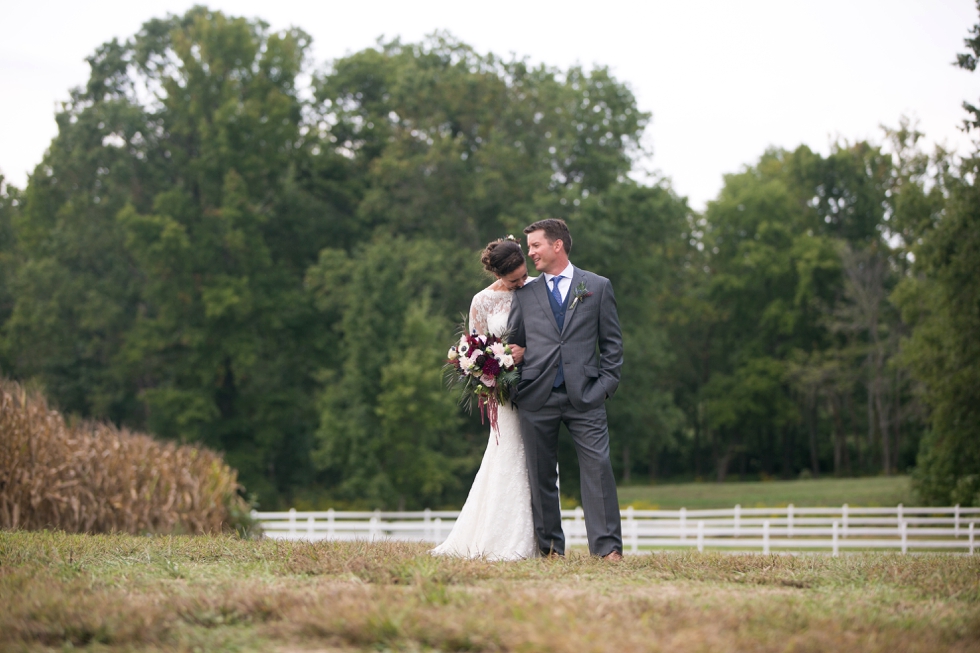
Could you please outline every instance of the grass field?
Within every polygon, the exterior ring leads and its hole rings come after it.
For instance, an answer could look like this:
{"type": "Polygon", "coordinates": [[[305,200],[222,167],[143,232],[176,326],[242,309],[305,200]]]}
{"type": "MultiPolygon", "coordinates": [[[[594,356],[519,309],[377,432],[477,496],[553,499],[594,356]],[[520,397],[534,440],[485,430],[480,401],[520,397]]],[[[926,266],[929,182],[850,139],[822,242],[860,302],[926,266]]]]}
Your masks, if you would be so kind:
{"type": "Polygon", "coordinates": [[[615,565],[578,554],[565,559],[498,563],[431,558],[423,545],[392,543],[294,543],[240,540],[230,536],[173,537],[87,536],[52,533],[0,532],[0,651],[85,650],[96,651],[309,651],[401,650],[557,652],[708,651],[879,651],[889,653],[980,650],[980,557],[867,554],[840,557],[700,554],[688,552],[631,557],[615,565]]]}
{"type": "Polygon", "coordinates": [[[693,509],[732,508],[737,504],[743,507],[782,507],[791,503],[797,506],[840,506],[845,503],[854,506],[894,506],[900,503],[914,506],[914,497],[911,490],[909,477],[905,476],[884,477],[755,482],[701,483],[619,486],[620,505],[642,509],[678,509],[682,507],[693,509]]]}

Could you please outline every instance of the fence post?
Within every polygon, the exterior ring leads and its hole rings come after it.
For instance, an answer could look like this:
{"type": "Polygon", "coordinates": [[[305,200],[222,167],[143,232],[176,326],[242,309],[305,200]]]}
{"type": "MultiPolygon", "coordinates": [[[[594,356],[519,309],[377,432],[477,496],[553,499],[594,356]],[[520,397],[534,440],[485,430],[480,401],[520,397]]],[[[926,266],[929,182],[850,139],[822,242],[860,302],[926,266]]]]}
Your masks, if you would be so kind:
{"type": "Polygon", "coordinates": [[[697,548],[699,552],[703,552],[704,548],[704,522],[699,520],[697,523],[697,548]]]}
{"type": "Polygon", "coordinates": [[[849,506],[845,503],[842,507],[842,537],[846,539],[848,535],[848,512],[849,506]]]}
{"type": "Polygon", "coordinates": [[[370,518],[369,535],[369,540],[374,541],[378,534],[380,520],[378,514],[379,511],[375,511],[376,514],[370,518]]]}
{"type": "Polygon", "coordinates": [[[969,552],[972,556],[974,552],[974,522],[971,521],[969,527],[969,552]]]}
{"type": "Polygon", "coordinates": [[[793,538],[793,529],[794,505],[790,503],[787,509],[787,534],[788,538],[793,538]]]}
{"type": "Polygon", "coordinates": [[[900,522],[901,544],[901,549],[903,554],[907,553],[907,524],[904,520],[900,522]]]}
{"type": "Polygon", "coordinates": [[[770,554],[770,520],[765,520],[763,526],[763,554],[770,554]]]}
{"type": "Polygon", "coordinates": [[[741,508],[740,504],[736,504],[734,508],[734,518],[733,537],[738,538],[739,534],[740,522],[740,516],[741,508]]]}
{"type": "Polygon", "coordinates": [[[289,532],[291,536],[296,536],[296,511],[294,507],[289,510],[289,532]]]}
{"type": "Polygon", "coordinates": [[[327,537],[331,540],[335,539],[335,510],[331,507],[328,511],[327,520],[328,524],[327,529],[327,537]]]}
{"type": "Polygon", "coordinates": [[[427,542],[430,538],[431,510],[431,509],[427,507],[424,511],[423,521],[424,525],[423,530],[423,539],[427,542]]]}
{"type": "Polygon", "coordinates": [[[838,557],[839,550],[838,537],[838,529],[839,525],[838,521],[834,521],[832,525],[832,557],[838,557]]]}
{"type": "Polygon", "coordinates": [[[958,538],[960,529],[960,504],[956,504],[954,508],[954,537],[958,538]]]}
{"type": "Polygon", "coordinates": [[[681,541],[686,541],[686,508],[682,507],[680,510],[680,523],[681,535],[680,537],[681,541]]]}

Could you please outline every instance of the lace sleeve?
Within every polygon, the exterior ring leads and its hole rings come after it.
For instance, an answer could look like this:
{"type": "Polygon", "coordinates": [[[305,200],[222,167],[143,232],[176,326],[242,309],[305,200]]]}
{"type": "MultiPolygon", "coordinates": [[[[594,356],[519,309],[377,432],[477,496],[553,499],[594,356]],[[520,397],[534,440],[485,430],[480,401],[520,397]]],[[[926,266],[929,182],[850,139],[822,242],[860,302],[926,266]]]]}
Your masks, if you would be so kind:
{"type": "Polygon", "coordinates": [[[488,332],[487,321],[487,303],[485,295],[481,292],[476,294],[472,299],[469,315],[468,328],[468,332],[471,333],[475,330],[478,334],[484,334],[488,332]]]}

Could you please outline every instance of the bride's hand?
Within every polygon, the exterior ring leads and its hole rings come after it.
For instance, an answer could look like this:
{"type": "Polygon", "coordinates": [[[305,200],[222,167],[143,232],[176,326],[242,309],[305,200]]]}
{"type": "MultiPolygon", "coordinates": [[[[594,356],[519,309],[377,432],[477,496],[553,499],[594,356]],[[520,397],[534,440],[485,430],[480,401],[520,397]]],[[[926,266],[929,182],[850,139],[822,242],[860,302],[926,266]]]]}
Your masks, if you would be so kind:
{"type": "Polygon", "coordinates": [[[525,347],[520,346],[511,344],[509,346],[511,350],[511,354],[516,364],[520,364],[523,360],[525,351],[525,347]]]}

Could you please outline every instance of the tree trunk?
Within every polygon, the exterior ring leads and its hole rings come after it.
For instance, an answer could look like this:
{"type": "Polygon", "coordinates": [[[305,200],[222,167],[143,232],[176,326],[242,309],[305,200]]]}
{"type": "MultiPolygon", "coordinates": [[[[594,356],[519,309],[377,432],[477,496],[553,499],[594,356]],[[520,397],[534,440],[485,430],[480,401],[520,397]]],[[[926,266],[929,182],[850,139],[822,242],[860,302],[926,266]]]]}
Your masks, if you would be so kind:
{"type": "Polygon", "coordinates": [[[846,442],[844,438],[844,432],[840,407],[840,396],[836,393],[831,393],[829,400],[829,405],[831,410],[833,423],[834,475],[838,477],[842,476],[843,469],[843,453],[846,448],[846,442]]]}
{"type": "Polygon", "coordinates": [[[792,432],[794,430],[788,427],[783,427],[782,450],[782,462],[781,477],[786,480],[793,478],[792,451],[793,443],[792,432]]]}
{"type": "Polygon", "coordinates": [[[747,473],[747,459],[746,448],[740,437],[739,450],[739,482],[744,481],[747,473]]]}
{"type": "Polygon", "coordinates": [[[702,464],[701,451],[702,447],[701,443],[702,429],[702,414],[700,401],[697,405],[697,415],[695,421],[694,444],[694,469],[696,479],[702,479],[702,464]]]}
{"type": "Polygon", "coordinates": [[[763,473],[770,478],[773,476],[773,450],[774,446],[773,437],[773,430],[770,428],[763,428],[763,440],[762,461],[761,459],[763,473]]]}
{"type": "Polygon", "coordinates": [[[899,470],[899,460],[901,445],[901,425],[902,421],[901,414],[901,389],[902,383],[901,370],[896,368],[893,392],[894,401],[893,403],[894,409],[892,421],[894,425],[893,458],[892,461],[892,468],[897,474],[899,470]]]}
{"type": "Polygon", "coordinates": [[[220,384],[216,390],[215,395],[215,400],[220,414],[223,419],[231,419],[234,415],[235,403],[237,392],[234,374],[230,357],[226,357],[223,366],[223,372],[220,384]]]}
{"type": "Polygon", "coordinates": [[[876,385],[875,394],[875,406],[879,422],[879,427],[882,444],[882,466],[883,472],[887,477],[892,474],[891,460],[890,433],[888,416],[889,412],[889,407],[884,404],[884,395],[883,382],[880,375],[875,384],[876,385]]]}
{"type": "Polygon", "coordinates": [[[869,379],[867,385],[867,449],[869,460],[868,462],[869,466],[873,465],[875,445],[874,440],[874,436],[876,421],[874,413],[874,393],[872,381],[869,379]]]}
{"type": "Polygon", "coordinates": [[[660,456],[660,449],[655,445],[651,445],[649,452],[649,468],[650,482],[653,483],[659,478],[660,456]]]}
{"type": "Polygon", "coordinates": [[[718,457],[716,465],[717,467],[717,482],[722,484],[725,480],[727,475],[729,465],[735,453],[735,446],[729,445],[722,456],[718,457]]]}
{"type": "Polygon", "coordinates": [[[623,446],[622,456],[623,454],[623,474],[622,481],[627,484],[631,481],[631,473],[630,452],[629,445],[627,444],[623,446]]]}
{"type": "Polygon", "coordinates": [[[811,464],[811,469],[814,479],[819,478],[819,463],[817,443],[817,404],[815,396],[807,398],[807,423],[811,464]]]}
{"type": "Polygon", "coordinates": [[[850,428],[855,444],[858,461],[858,468],[859,472],[864,472],[866,468],[864,460],[864,451],[860,441],[860,435],[857,428],[858,422],[856,415],[855,402],[852,394],[847,394],[846,399],[850,421],[850,428]]]}

